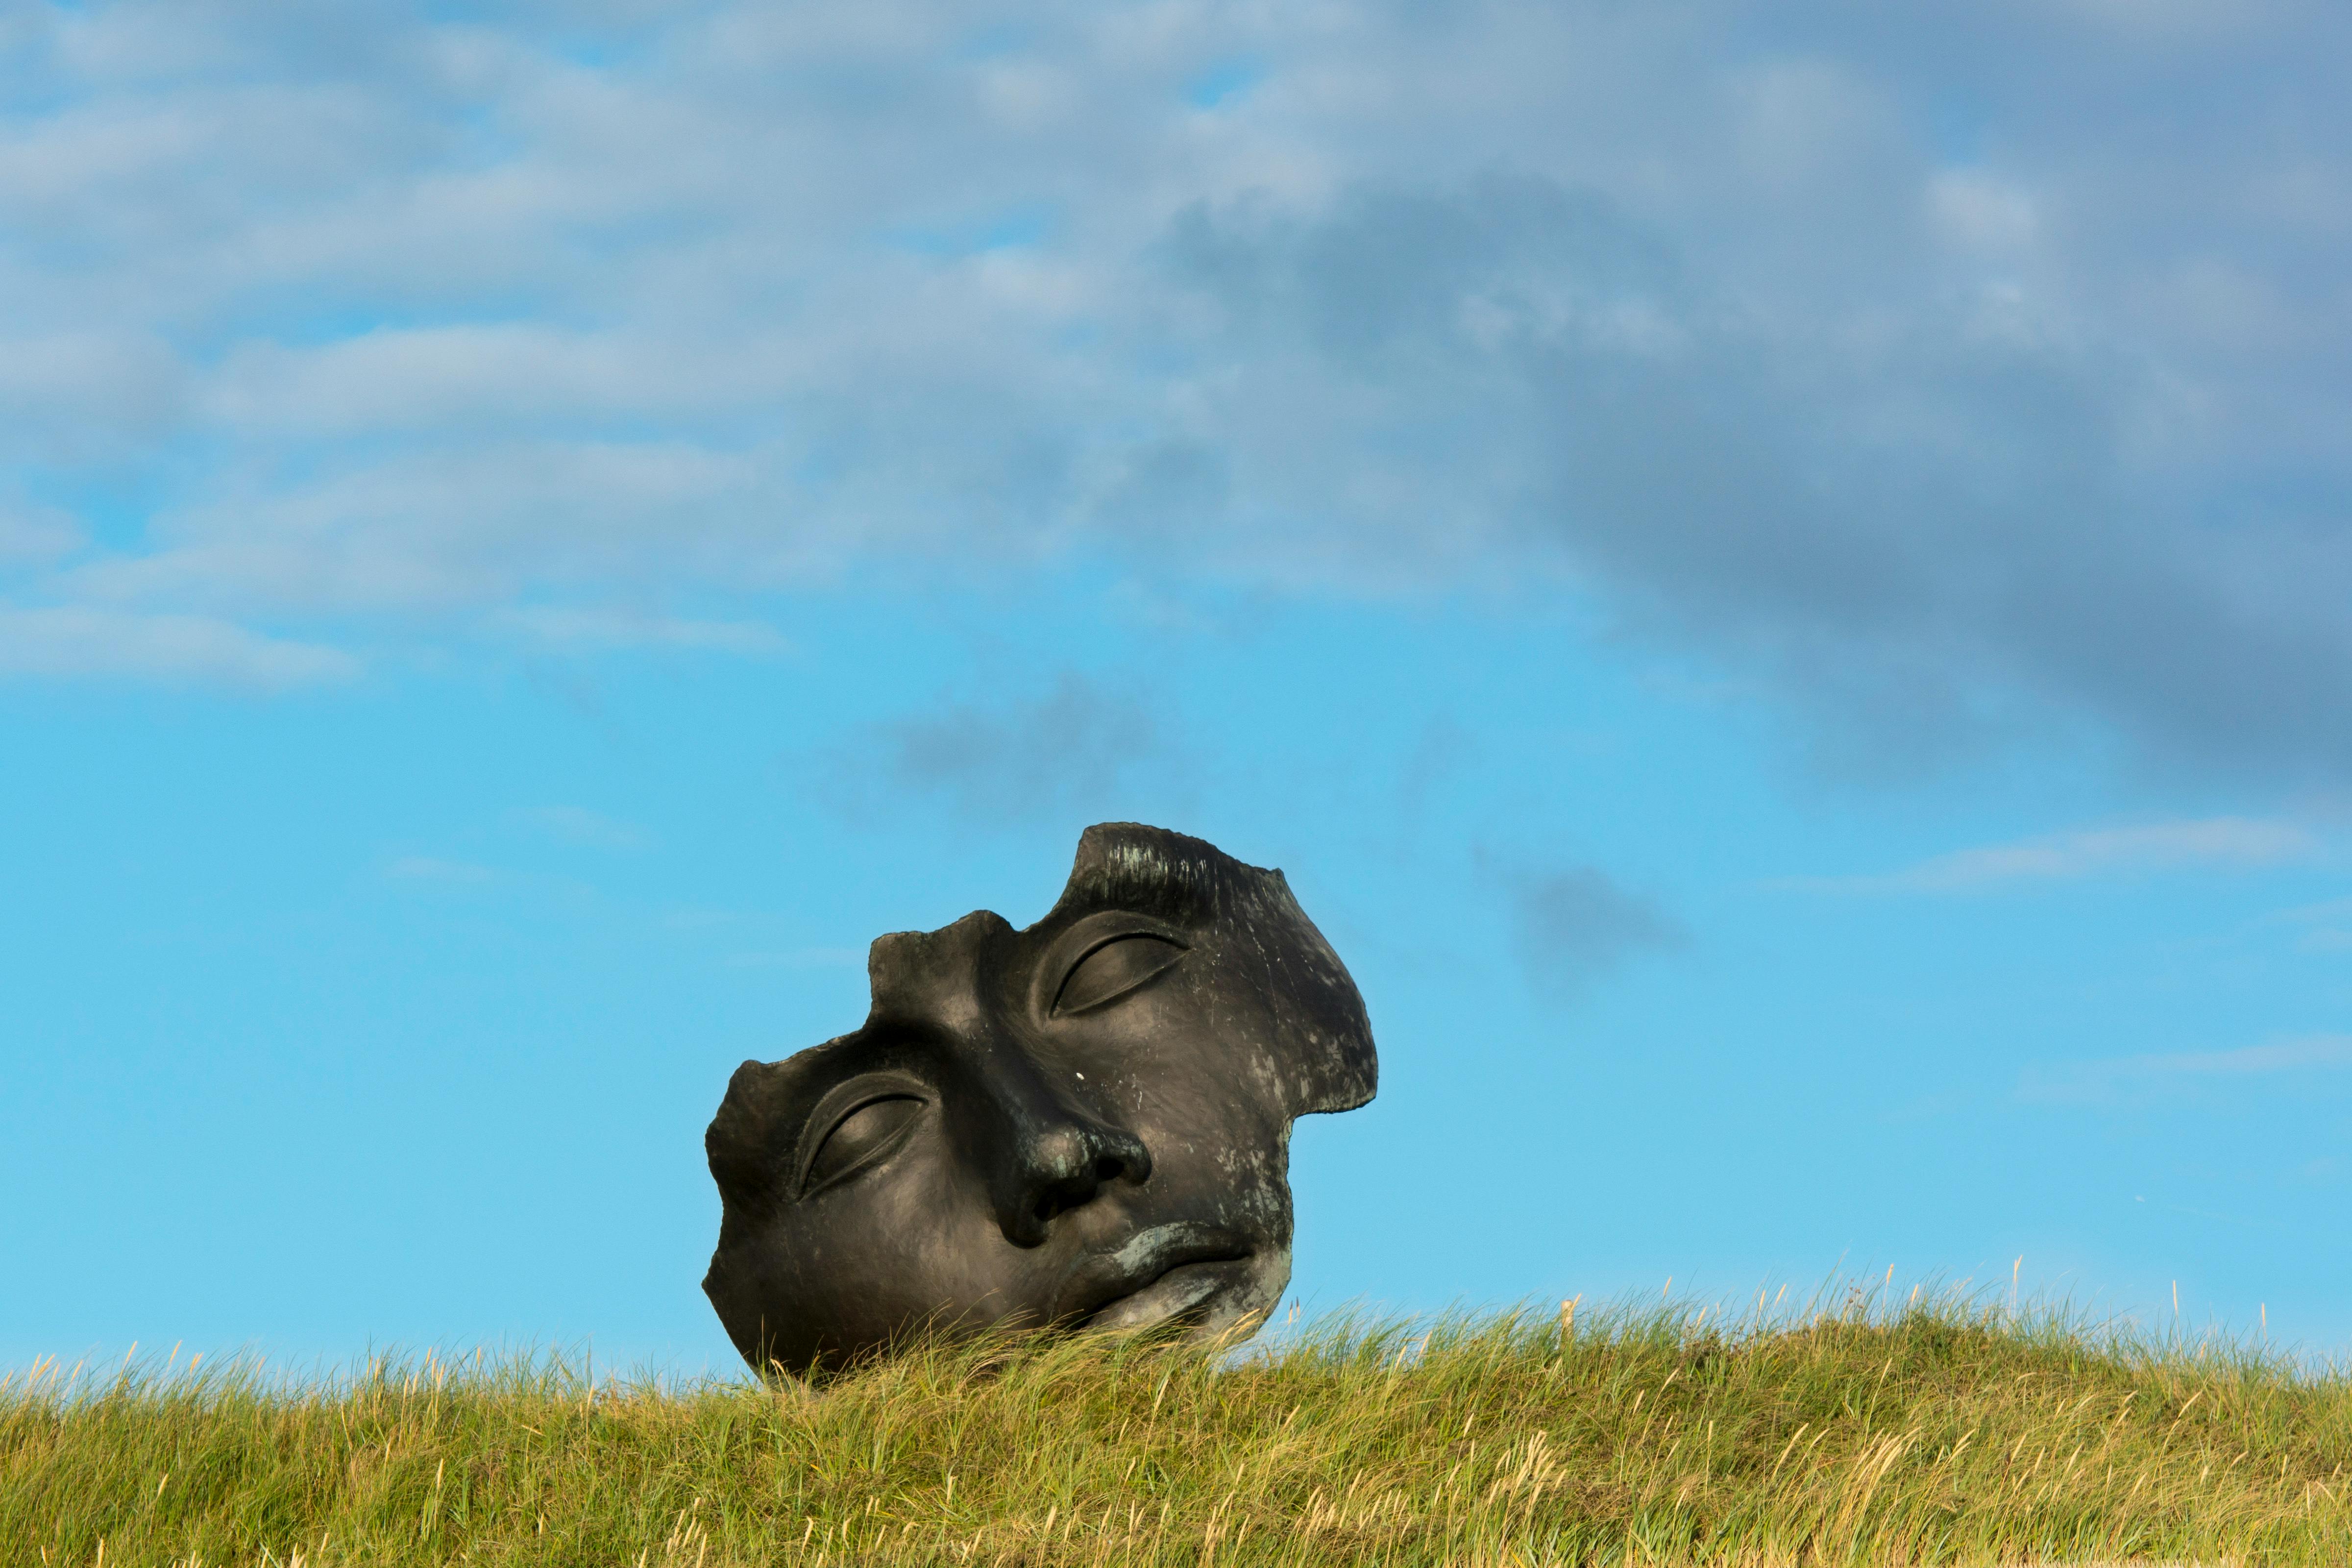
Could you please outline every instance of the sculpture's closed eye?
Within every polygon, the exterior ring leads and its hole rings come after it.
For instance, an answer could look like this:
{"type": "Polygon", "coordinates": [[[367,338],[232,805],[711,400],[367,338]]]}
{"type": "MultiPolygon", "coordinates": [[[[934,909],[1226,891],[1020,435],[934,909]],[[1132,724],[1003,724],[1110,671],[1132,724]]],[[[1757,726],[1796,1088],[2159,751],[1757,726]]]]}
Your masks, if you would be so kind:
{"type": "Polygon", "coordinates": [[[802,1184],[803,1195],[810,1194],[878,1161],[898,1144],[925,1101],[912,1096],[896,1095],[869,1100],[845,1115],[824,1137],[808,1163],[802,1184]]]}
{"type": "Polygon", "coordinates": [[[1058,1016],[1087,1011],[1127,994],[1172,966],[1186,950],[1171,940],[1139,931],[1114,938],[1087,952],[1071,969],[1060,987],[1052,1010],[1058,1016]]]}

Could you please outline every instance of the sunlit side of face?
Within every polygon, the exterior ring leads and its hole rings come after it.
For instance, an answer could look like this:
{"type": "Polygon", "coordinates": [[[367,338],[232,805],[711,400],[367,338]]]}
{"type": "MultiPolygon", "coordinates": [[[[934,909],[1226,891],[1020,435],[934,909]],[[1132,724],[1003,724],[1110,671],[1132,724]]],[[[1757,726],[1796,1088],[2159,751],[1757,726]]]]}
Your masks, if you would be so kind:
{"type": "Polygon", "coordinates": [[[874,1008],[864,1028],[781,1063],[740,1068],[708,1141],[728,1214],[706,1289],[746,1358],[797,1370],[856,1358],[928,1321],[968,1329],[994,1323],[1136,1328],[1171,1322],[1210,1332],[1271,1308],[1288,1279],[1291,1226],[1286,1143],[1295,1114],[1360,1102],[1371,1093],[1371,1046],[1351,984],[1278,880],[1181,836],[1117,824],[1088,831],[1069,893],[1045,921],[1020,932],[985,912],[938,931],[883,937],[874,946],[874,1008]],[[1166,869],[1180,881],[1087,873],[1166,869]]]}

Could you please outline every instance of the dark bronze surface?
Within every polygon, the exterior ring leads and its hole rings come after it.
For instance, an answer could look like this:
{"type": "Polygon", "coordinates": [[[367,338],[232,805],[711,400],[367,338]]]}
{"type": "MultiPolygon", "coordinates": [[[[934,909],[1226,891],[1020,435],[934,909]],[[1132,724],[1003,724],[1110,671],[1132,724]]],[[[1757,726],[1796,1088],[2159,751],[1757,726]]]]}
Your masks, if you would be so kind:
{"type": "Polygon", "coordinates": [[[1289,1126],[1298,1114],[1354,1109],[1373,1097],[1378,1068],[1368,1021],[1354,983],[1276,872],[1246,866],[1201,840],[1139,824],[1105,824],[1086,830],[1067,888],[1051,912],[1025,931],[982,910],[939,931],[880,936],[868,953],[873,1006],[863,1027],[779,1062],[740,1067],[705,1140],[725,1214],[705,1289],[739,1350],[757,1367],[842,1366],[920,1324],[1139,1328],[1170,1322],[1213,1333],[1274,1307],[1290,1276],[1289,1126]]]}

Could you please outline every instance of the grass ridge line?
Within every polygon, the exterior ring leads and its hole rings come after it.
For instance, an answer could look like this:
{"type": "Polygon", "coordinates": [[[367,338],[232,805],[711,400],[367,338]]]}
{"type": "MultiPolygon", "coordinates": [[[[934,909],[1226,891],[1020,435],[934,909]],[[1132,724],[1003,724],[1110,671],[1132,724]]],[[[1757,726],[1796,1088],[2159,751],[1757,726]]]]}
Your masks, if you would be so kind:
{"type": "Polygon", "coordinates": [[[1140,1337],[926,1339],[812,1387],[786,1381],[589,1378],[584,1360],[558,1353],[383,1356],[338,1374],[298,1379],[249,1362],[68,1372],[47,1363],[0,1378],[0,1563],[205,1567],[449,1563],[722,1568],[753,1564],[1683,1564],[2342,1563],[2352,1561],[2352,1380],[2268,1349],[1937,1293],[1895,1306],[1860,1289],[1794,1315],[1656,1304],[1388,1319],[1349,1313],[1289,1324],[1241,1348],[1195,1347],[1140,1337]]]}

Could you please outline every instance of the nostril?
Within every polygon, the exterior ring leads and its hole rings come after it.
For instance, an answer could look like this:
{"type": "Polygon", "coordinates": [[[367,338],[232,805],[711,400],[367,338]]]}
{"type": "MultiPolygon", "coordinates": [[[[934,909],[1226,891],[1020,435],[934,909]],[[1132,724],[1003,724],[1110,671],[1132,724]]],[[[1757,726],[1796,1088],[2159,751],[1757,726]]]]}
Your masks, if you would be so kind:
{"type": "Polygon", "coordinates": [[[1093,1161],[1090,1177],[1079,1177],[1050,1186],[1037,1197],[1031,1209],[1032,1215],[1042,1226],[1064,1212],[1080,1206],[1091,1199],[1102,1185],[1127,1175],[1130,1169],[1129,1162],[1106,1154],[1093,1161]]]}
{"type": "Polygon", "coordinates": [[[1019,1178],[1021,1186],[1002,1195],[1005,1205],[998,1212],[1008,1238],[1024,1247],[1041,1245],[1056,1218],[1093,1203],[1116,1183],[1128,1189],[1146,1184],[1152,1171],[1147,1148],[1123,1131],[1072,1116],[1021,1141],[1019,1163],[1004,1173],[1019,1178]]]}

